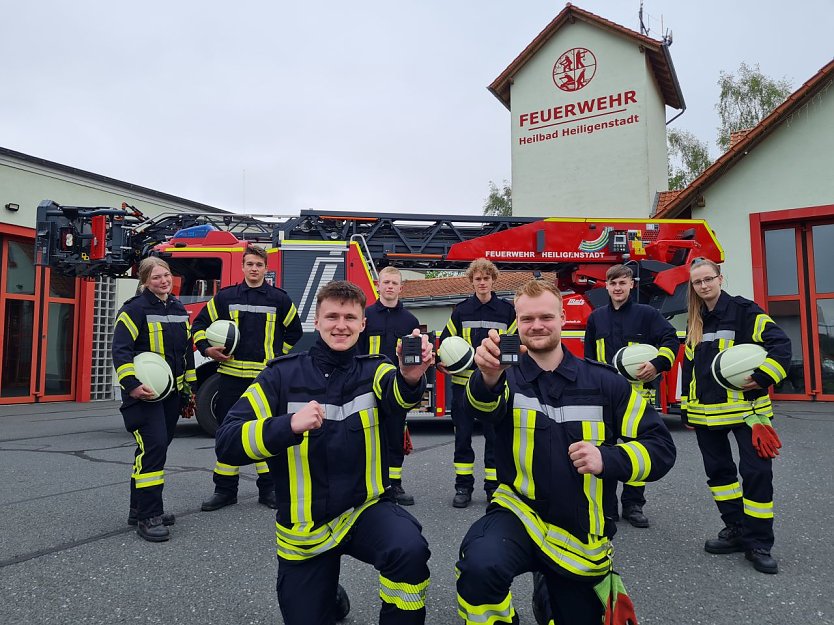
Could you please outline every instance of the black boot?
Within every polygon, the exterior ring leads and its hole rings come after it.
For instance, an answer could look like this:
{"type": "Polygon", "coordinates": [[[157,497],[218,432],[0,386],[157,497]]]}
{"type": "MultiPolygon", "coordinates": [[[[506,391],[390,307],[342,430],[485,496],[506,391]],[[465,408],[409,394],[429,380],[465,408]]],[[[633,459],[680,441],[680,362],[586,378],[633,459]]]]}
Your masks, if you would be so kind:
{"type": "Polygon", "coordinates": [[[350,604],[349,597],[340,583],[337,588],[336,601],[336,620],[339,621],[343,620],[348,614],[350,610],[350,604]]]}
{"type": "Polygon", "coordinates": [[[484,486],[485,492],[487,499],[487,503],[491,503],[495,490],[497,489],[498,483],[497,481],[485,481],[484,486]]]}
{"type": "Polygon", "coordinates": [[[641,506],[630,506],[632,507],[624,508],[622,517],[635,527],[640,528],[649,528],[649,520],[644,514],[641,506]]]}
{"type": "Polygon", "coordinates": [[[743,551],[742,540],[742,528],[738,524],[726,527],[719,532],[717,539],[710,539],[705,542],[705,551],[714,554],[726,554],[743,551]]]}
{"type": "MultiPolygon", "coordinates": [[[[164,526],[171,526],[175,524],[176,520],[175,515],[172,513],[163,512],[162,517],[162,521],[164,526]]],[[[130,508],[127,523],[131,526],[136,526],[138,523],[138,510],[135,508],[130,508]]]]}
{"type": "Polygon", "coordinates": [[[162,515],[140,520],[137,522],[137,534],[146,541],[155,542],[163,542],[169,540],[170,534],[168,529],[163,523],[162,515]]]}
{"type": "Polygon", "coordinates": [[[472,489],[467,487],[457,486],[456,489],[456,493],[453,499],[453,507],[460,508],[464,508],[468,506],[471,500],[472,489]]]}
{"type": "Polygon", "coordinates": [[[268,490],[270,491],[265,491],[260,494],[257,502],[272,509],[276,509],[278,508],[276,496],[274,490],[268,490]]]}
{"type": "Polygon", "coordinates": [[[763,573],[772,574],[778,573],[778,564],[777,562],[766,549],[756,548],[745,552],[745,558],[752,562],[754,568],[758,571],[763,573]]]}
{"type": "Polygon", "coordinates": [[[400,481],[399,480],[395,481],[392,480],[390,490],[391,494],[399,505],[406,506],[414,505],[415,501],[413,496],[405,492],[400,481]]]}
{"type": "Polygon", "coordinates": [[[210,498],[202,502],[201,509],[203,511],[214,511],[229,505],[237,504],[237,496],[232,494],[217,492],[215,492],[210,498]]]}

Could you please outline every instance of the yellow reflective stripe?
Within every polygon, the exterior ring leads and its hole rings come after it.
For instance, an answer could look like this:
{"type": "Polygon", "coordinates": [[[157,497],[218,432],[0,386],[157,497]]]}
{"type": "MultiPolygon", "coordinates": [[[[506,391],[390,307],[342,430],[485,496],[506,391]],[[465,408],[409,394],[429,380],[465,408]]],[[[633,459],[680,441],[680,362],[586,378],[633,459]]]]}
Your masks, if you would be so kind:
{"type": "Polygon", "coordinates": [[[365,463],[366,501],[377,498],[384,490],[382,478],[382,463],[381,456],[382,452],[379,433],[379,429],[376,408],[368,410],[361,410],[359,414],[363,427],[365,450],[365,463]]]}
{"type": "Polygon", "coordinates": [[[286,342],[283,342],[282,347],[282,352],[284,355],[288,354],[291,350],[293,346],[293,345],[290,344],[286,342]]]}
{"type": "Polygon", "coordinates": [[[358,507],[347,511],[335,519],[320,527],[314,529],[310,523],[296,524],[290,529],[276,522],[276,538],[278,555],[288,560],[305,560],[327,551],[339,545],[363,511],[380,500],[376,499],[365,503],[358,507]]]}
{"type": "Polygon", "coordinates": [[[189,382],[190,383],[196,382],[197,380],[196,370],[192,369],[188,369],[185,373],[185,381],[189,382]]]}
{"type": "Polygon", "coordinates": [[[247,399],[258,420],[262,420],[272,417],[271,407],[260,383],[256,381],[246,389],[242,396],[247,399]]]}
{"type": "Polygon", "coordinates": [[[213,297],[208,303],[206,307],[208,311],[210,319],[213,322],[219,319],[219,315],[216,308],[215,300],[213,297]]]}
{"type": "Polygon", "coordinates": [[[122,312],[117,316],[116,325],[120,322],[125,326],[131,335],[134,341],[137,339],[139,332],[137,327],[131,319],[126,312],[122,312]]]}
{"type": "Polygon", "coordinates": [[[532,410],[516,408],[513,412],[513,459],[515,466],[515,477],[513,481],[513,486],[517,491],[531,499],[535,499],[535,482],[533,478],[533,459],[535,432],[536,411],[532,410]]]}
{"type": "Polygon", "coordinates": [[[295,305],[291,302],[290,308],[282,321],[282,325],[287,329],[297,315],[297,310],[295,305]]]}
{"type": "Polygon", "coordinates": [[[395,371],[395,368],[392,364],[385,362],[380,363],[375,372],[373,382],[373,390],[378,399],[382,399],[382,393],[381,382],[383,377],[390,371],[395,371]]]}
{"type": "MultiPolygon", "coordinates": [[[[494,402],[482,402],[477,400],[471,393],[469,383],[466,386],[466,396],[471,406],[482,412],[488,412],[490,413],[496,410],[501,400],[501,394],[494,402]]],[[[509,396],[509,390],[505,380],[503,395],[505,399],[509,396]]]]}
{"type": "Polygon", "coordinates": [[[465,327],[463,328],[463,332],[462,339],[463,337],[465,341],[471,345],[472,341],[471,337],[472,329],[471,327],[465,327]]]}
{"type": "Polygon", "coordinates": [[[131,362],[120,366],[116,370],[118,378],[120,382],[125,378],[129,376],[135,376],[135,365],[131,362]]]}
{"type": "Polygon", "coordinates": [[[458,331],[451,318],[450,318],[446,325],[446,328],[452,336],[456,336],[458,335],[458,331]]]}
{"type": "Polygon", "coordinates": [[[402,475],[402,467],[389,466],[389,471],[388,475],[390,480],[400,480],[402,475]]]}
{"type": "Polygon", "coordinates": [[[148,322],[148,327],[150,350],[164,357],[164,339],[161,322],[148,322]]]}
{"type": "Polygon", "coordinates": [[[164,470],[154,472],[142,473],[132,475],[136,489],[158,486],[164,484],[164,470]]]}
{"type": "Polygon", "coordinates": [[[741,498],[743,494],[740,483],[737,481],[728,485],[709,486],[710,490],[715,501],[726,501],[741,498]]]}
{"type": "Polygon", "coordinates": [[[506,332],[508,334],[515,334],[517,331],[517,320],[513,320],[513,321],[507,329],[506,332]]]}
{"type": "Polygon", "coordinates": [[[490,481],[497,481],[497,468],[485,467],[484,470],[484,474],[485,480],[490,481]]]}
{"type": "MultiPolygon", "coordinates": [[[[583,474],[583,490],[588,503],[589,527],[589,533],[593,535],[602,535],[604,522],[603,505],[603,484],[597,476],[590,474],[583,474]]],[[[584,421],[582,425],[583,437],[585,441],[593,442],[596,446],[600,446],[605,440],[605,422],[594,422],[584,421]]]]}
{"type": "Polygon", "coordinates": [[[139,448],[139,453],[135,457],[134,461],[133,466],[132,476],[141,473],[143,457],[145,452],[144,442],[139,430],[135,430],[133,434],[139,448]]]}
{"type": "Polygon", "coordinates": [[[266,313],[264,336],[264,352],[266,361],[270,360],[275,357],[274,346],[274,338],[276,330],[277,317],[275,313],[266,313]]]}
{"type": "Polygon", "coordinates": [[[260,419],[256,421],[251,420],[244,423],[241,432],[241,442],[245,452],[250,459],[257,460],[262,460],[273,455],[266,449],[263,437],[263,429],[265,421],[260,419]]]}
{"type": "Polygon", "coordinates": [[[621,435],[627,438],[636,438],[641,420],[645,412],[647,403],[640,393],[636,392],[632,386],[630,397],[622,419],[621,428],[621,435]]]}
{"type": "Polygon", "coordinates": [[[381,336],[377,335],[369,336],[369,354],[379,354],[381,346],[381,336]]]}
{"type": "Polygon", "coordinates": [[[257,462],[255,465],[256,471],[258,474],[262,474],[269,473],[269,467],[267,463],[265,462],[257,462]]]}
{"type": "Polygon", "coordinates": [[[769,519],[774,517],[773,508],[773,502],[756,502],[746,498],[743,498],[743,507],[745,515],[763,519],[769,519]]]}
{"type": "Polygon", "coordinates": [[[458,594],[458,614],[464,620],[466,625],[492,625],[496,623],[512,623],[516,613],[512,604],[512,595],[510,591],[506,598],[498,604],[492,604],[474,605],[467,602],[458,594]]]}
{"type": "Polygon", "coordinates": [[[493,496],[493,502],[513,512],[522,522],[529,536],[555,564],[576,575],[587,577],[605,575],[611,568],[611,544],[605,536],[595,536],[588,534],[588,542],[584,543],[562,528],[544,521],[506,485],[500,483],[493,496]]]}
{"type": "Polygon", "coordinates": [[[754,324],[754,328],[752,336],[752,340],[757,343],[763,342],[762,336],[766,326],[769,323],[775,323],[769,315],[765,314],[758,314],[754,324]]]}
{"type": "Polygon", "coordinates": [[[428,579],[418,584],[413,584],[402,582],[395,582],[379,575],[380,589],[380,597],[383,602],[395,605],[400,609],[408,611],[418,610],[425,607],[425,600],[430,580],[428,579]]]}
{"type": "Polygon", "coordinates": [[[461,463],[455,462],[454,465],[456,475],[474,475],[474,463],[461,463]]]}
{"type": "Polygon", "coordinates": [[[675,353],[671,349],[667,347],[661,347],[658,352],[658,355],[665,358],[669,361],[670,365],[673,365],[676,357],[675,353]]]}
{"type": "Polygon", "coordinates": [[[779,383],[787,377],[785,369],[775,360],[771,358],[766,358],[765,362],[759,368],[770,377],[775,383],[779,383]]]}
{"type": "Polygon", "coordinates": [[[406,409],[411,409],[419,403],[420,399],[419,397],[416,402],[407,402],[402,396],[402,395],[399,383],[399,378],[395,376],[393,386],[393,390],[395,399],[400,406],[406,409]]]}
{"type": "Polygon", "coordinates": [[[301,443],[287,448],[287,462],[290,497],[290,518],[293,524],[312,522],[312,491],[309,458],[309,432],[305,432],[301,443]]]}
{"type": "Polygon", "coordinates": [[[239,475],[240,471],[240,467],[238,466],[230,465],[217,461],[214,468],[214,473],[219,475],[228,476],[235,476],[239,475]]]}
{"type": "Polygon", "coordinates": [[[599,362],[606,362],[605,357],[605,343],[604,338],[598,338],[596,341],[596,357],[599,362]]]}
{"type": "Polygon", "coordinates": [[[474,372],[473,370],[468,369],[452,375],[452,383],[458,385],[466,385],[469,379],[474,372]]]}
{"type": "Polygon", "coordinates": [[[199,330],[194,333],[193,337],[193,341],[196,343],[202,340],[207,340],[207,336],[206,335],[205,330],[199,330]]]}
{"type": "Polygon", "coordinates": [[[630,476],[626,481],[629,482],[646,480],[651,470],[651,459],[644,445],[637,441],[627,441],[629,442],[619,443],[615,446],[622,448],[627,454],[632,464],[632,472],[630,476]]]}

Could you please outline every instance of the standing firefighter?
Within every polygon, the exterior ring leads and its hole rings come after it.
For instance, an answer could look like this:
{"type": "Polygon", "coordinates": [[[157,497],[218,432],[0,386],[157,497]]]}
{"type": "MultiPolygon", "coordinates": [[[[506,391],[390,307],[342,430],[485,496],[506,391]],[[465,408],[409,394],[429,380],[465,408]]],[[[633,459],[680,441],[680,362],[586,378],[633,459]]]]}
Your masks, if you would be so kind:
{"type": "Polygon", "coordinates": [[[675,462],[675,448],[665,425],[649,403],[607,365],[574,357],[560,342],[565,317],[561,295],[554,285],[534,280],[519,288],[515,301],[519,335],[524,347],[518,366],[501,365],[499,360],[501,336],[493,330],[476,352],[477,371],[469,378],[466,407],[472,416],[495,424],[498,487],[484,517],[471,526],[460,547],[457,585],[459,613],[467,624],[490,622],[518,623],[509,591],[514,578],[530,570],[543,572],[555,623],[599,623],[605,610],[598,594],[599,587],[615,588],[610,540],[617,527],[606,519],[616,507],[617,481],[653,481],[665,475],[675,462]]]}
{"type": "Polygon", "coordinates": [[[434,362],[428,340],[422,338],[421,364],[397,368],[380,355],[360,355],[355,347],[364,325],[365,295],[356,285],[335,280],[318,292],[314,325],[320,334],[311,350],[273,360],[230,411],[217,433],[216,447],[219,460],[232,464],[266,461],[275,480],[278,503],[276,530],[278,562],[277,595],[286,625],[332,625],[337,613],[332,597],[336,596],[341,555],[349,555],[371,564],[379,571],[379,592],[382,602],[379,622],[386,625],[422,624],[425,620],[425,597],[429,582],[428,560],[430,553],[417,520],[390,499],[380,498],[388,483],[385,437],[382,424],[394,412],[415,406],[425,390],[425,370],[434,362]]]}
{"type": "MultiPolygon", "coordinates": [[[[674,363],[679,345],[675,329],[655,308],[632,301],[631,294],[634,284],[633,273],[630,267],[615,264],[606,273],[606,286],[609,296],[610,304],[594,310],[588,318],[584,346],[585,357],[610,364],[618,350],[629,345],[638,344],[648,344],[658,349],[658,356],[642,364],[632,385],[648,402],[654,404],[655,390],[650,383],[663,372],[669,371],[674,363]]],[[[623,518],[636,527],[644,528],[649,526],[649,521],[643,512],[645,501],[645,484],[639,482],[624,484],[621,497],[623,518]]]]}
{"type": "MultiPolygon", "coordinates": [[[[360,338],[359,345],[360,353],[381,354],[385,356],[394,364],[398,364],[397,349],[399,340],[420,326],[419,322],[413,314],[404,308],[399,299],[402,289],[402,277],[399,270],[390,266],[382,269],[379,274],[379,300],[366,309],[366,326],[360,338]]],[[[403,410],[391,414],[385,425],[387,434],[389,461],[389,475],[392,495],[400,505],[414,505],[414,497],[405,492],[402,486],[402,470],[404,458],[404,430],[407,411],[403,410]]]]}
{"type": "Polygon", "coordinates": [[[711,491],[725,525],[716,538],[705,541],[705,551],[720,554],[744,551],[756,570],[772,574],[778,573],[778,563],[769,553],[774,542],[772,460],[778,453],[781,442],[770,424],[774,414],[767,387],[785,379],[791,358],[790,339],[757,304],[742,297],[731,296],[722,290],[723,280],[719,265],[702,258],[693,260],[690,270],[688,324],[682,383],[682,406],[689,424],[694,427],[711,491]],[[735,345],[755,342],[768,351],[765,362],[751,374],[742,391],[728,390],[713,377],[712,363],[718,353],[735,345]],[[738,473],[729,441],[730,432],[734,436],[739,450],[738,473]],[[738,479],[739,472],[743,480],[743,488],[738,479]]]}
{"type": "Polygon", "coordinates": [[[181,302],[171,295],[173,281],[169,266],[158,257],[148,257],[139,264],[138,274],[142,292],[126,302],[117,315],[112,346],[112,357],[122,391],[121,411],[126,429],[133,434],[137,444],[130,484],[130,508],[128,523],[137,526],[137,534],[147,541],[160,542],[170,539],[168,527],[176,522],[174,515],[163,511],[164,468],[168,447],[173,437],[182,406],[183,397],[190,399],[190,384],[196,380],[188,314],[181,302]],[[175,388],[165,398],[155,401],[156,393],[137,379],[134,358],[144,352],[152,352],[164,358],[173,376],[175,388]]]}
{"type": "MultiPolygon", "coordinates": [[[[449,336],[461,336],[473,347],[478,347],[491,329],[501,334],[516,332],[515,310],[512,305],[498,296],[493,290],[493,286],[498,277],[498,270],[491,261],[481,258],[472,262],[465,273],[474,288],[474,294],[456,306],[441,336],[441,341],[449,336]]],[[[474,486],[474,464],[475,454],[472,447],[473,419],[465,408],[466,384],[474,369],[474,362],[472,367],[452,375],[452,419],[455,430],[454,466],[456,478],[453,507],[465,508],[470,504],[474,486]]],[[[482,425],[485,439],[484,458],[484,488],[489,501],[497,486],[494,453],[494,432],[492,423],[485,421],[482,425]]],[[[440,365],[441,371],[447,371],[440,365]]]]}
{"type": "MultiPolygon", "coordinates": [[[[294,304],[286,292],[265,282],[267,252],[258,246],[248,245],[243,256],[244,282],[221,289],[203,309],[194,321],[194,344],[202,354],[217,361],[220,380],[214,411],[220,425],[229,410],[271,358],[288,353],[304,332],[294,304]],[[225,353],[225,347],[212,347],[206,337],[206,329],[216,320],[230,320],[237,326],[240,338],[232,356],[225,353]]],[[[215,493],[202,504],[202,511],[212,511],[237,502],[239,466],[225,463],[218,459],[213,472],[215,493]]],[[[274,487],[265,462],[256,463],[259,502],[274,509],[276,505],[274,487]]]]}

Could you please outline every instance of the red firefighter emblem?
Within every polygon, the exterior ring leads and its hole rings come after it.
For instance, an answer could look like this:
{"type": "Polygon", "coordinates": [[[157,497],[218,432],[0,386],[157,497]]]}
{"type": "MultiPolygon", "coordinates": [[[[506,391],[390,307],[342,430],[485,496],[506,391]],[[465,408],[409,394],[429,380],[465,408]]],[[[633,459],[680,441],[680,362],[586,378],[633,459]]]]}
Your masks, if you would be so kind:
{"type": "Polygon", "coordinates": [[[591,51],[585,48],[572,48],[561,55],[554,65],[553,70],[553,82],[561,90],[569,92],[577,91],[583,88],[591,81],[595,74],[597,64],[595,56],[591,51]]]}

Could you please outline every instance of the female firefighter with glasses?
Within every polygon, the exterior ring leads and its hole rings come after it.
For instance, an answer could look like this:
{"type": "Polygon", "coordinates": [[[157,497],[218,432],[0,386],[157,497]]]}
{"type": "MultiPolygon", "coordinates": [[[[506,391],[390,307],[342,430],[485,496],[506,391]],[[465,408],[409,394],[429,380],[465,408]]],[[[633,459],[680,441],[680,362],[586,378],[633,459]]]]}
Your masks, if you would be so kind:
{"type": "Polygon", "coordinates": [[[778,573],[778,563],[770,554],[774,540],[772,462],[782,444],[770,423],[774,413],[767,388],[785,379],[791,356],[791,343],[784,331],[756,303],[739,296],[731,296],[722,290],[723,280],[719,265],[707,259],[697,258],[691,263],[688,296],[688,324],[682,375],[682,406],[686,420],[695,430],[711,492],[725,525],[716,538],[705,541],[707,553],[724,554],[743,551],[757,571],[773,574],[778,573]],[[761,345],[767,352],[765,360],[746,380],[739,390],[729,390],[714,377],[712,364],[717,354],[735,345],[750,343],[761,345]],[[739,449],[738,474],[732,454],[728,433],[733,434],[739,449]],[[743,489],[738,477],[739,472],[743,481],[743,489]]]}

